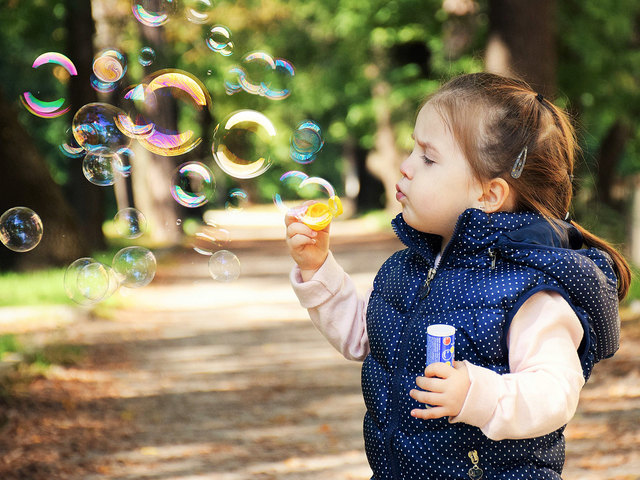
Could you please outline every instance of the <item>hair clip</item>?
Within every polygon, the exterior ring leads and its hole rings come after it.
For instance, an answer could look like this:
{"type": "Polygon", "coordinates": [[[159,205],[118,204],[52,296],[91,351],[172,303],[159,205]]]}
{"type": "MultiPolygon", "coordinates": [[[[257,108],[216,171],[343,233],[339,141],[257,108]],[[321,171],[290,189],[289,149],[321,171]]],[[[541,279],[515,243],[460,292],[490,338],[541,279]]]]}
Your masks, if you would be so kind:
{"type": "Polygon", "coordinates": [[[544,96],[542,94],[538,93],[536,95],[536,100],[538,100],[542,105],[544,98],[544,96]]]}
{"type": "Polygon", "coordinates": [[[515,162],[511,171],[511,175],[515,180],[521,176],[525,163],[527,154],[527,146],[524,146],[517,158],[515,162]]]}

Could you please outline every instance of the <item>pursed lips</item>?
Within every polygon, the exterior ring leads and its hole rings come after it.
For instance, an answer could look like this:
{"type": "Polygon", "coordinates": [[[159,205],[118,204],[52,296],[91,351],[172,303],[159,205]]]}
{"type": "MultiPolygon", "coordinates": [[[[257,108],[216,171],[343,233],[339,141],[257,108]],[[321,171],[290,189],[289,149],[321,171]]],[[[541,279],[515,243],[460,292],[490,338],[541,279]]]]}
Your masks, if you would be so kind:
{"type": "Polygon", "coordinates": [[[399,185],[400,184],[396,184],[396,197],[397,201],[400,201],[406,197],[406,196],[399,185]]]}

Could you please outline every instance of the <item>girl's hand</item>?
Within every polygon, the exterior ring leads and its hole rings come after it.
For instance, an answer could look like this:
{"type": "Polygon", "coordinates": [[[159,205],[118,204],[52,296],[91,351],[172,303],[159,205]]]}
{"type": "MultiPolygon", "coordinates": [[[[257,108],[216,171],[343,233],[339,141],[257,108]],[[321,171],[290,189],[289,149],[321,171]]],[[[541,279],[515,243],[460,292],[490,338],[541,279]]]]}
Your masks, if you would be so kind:
{"type": "Polygon", "coordinates": [[[303,281],[309,280],[318,269],[322,266],[328,255],[329,247],[329,224],[325,229],[318,231],[314,231],[291,214],[285,215],[286,235],[286,242],[291,256],[300,268],[303,281]]]}
{"type": "Polygon", "coordinates": [[[466,398],[470,385],[468,370],[464,363],[456,361],[453,367],[444,363],[434,363],[425,368],[425,377],[417,377],[416,385],[425,391],[412,389],[409,396],[422,403],[428,404],[427,409],[415,409],[410,412],[413,417],[425,419],[433,419],[448,416],[453,417],[459,414],[466,398]]]}

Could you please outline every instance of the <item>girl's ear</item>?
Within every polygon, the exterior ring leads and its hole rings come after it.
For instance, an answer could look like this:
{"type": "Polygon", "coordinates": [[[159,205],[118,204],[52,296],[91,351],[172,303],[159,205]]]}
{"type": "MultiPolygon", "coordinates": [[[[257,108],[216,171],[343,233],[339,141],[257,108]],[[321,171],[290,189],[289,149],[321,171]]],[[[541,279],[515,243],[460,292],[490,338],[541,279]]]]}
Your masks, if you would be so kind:
{"type": "Polygon", "coordinates": [[[479,200],[483,206],[483,211],[486,213],[491,213],[499,211],[512,211],[515,206],[515,199],[514,193],[507,181],[499,177],[497,177],[485,183],[483,187],[483,192],[479,200]]]}

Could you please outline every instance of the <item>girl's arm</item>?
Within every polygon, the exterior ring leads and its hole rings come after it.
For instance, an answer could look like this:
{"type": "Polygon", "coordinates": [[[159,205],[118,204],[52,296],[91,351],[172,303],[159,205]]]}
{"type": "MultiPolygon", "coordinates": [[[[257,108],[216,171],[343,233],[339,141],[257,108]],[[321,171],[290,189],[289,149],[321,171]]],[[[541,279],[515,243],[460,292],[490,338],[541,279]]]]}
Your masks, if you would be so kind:
{"type": "Polygon", "coordinates": [[[363,360],[369,352],[369,346],[365,318],[368,296],[364,299],[359,298],[353,282],[335,260],[329,249],[329,226],[322,230],[316,232],[301,222],[293,215],[285,216],[287,246],[296,265],[291,274],[291,282],[302,306],[308,309],[310,317],[314,324],[336,349],[349,359],[363,360]]]}
{"type": "Polygon", "coordinates": [[[460,413],[450,418],[450,422],[464,422],[478,427],[492,440],[529,438],[547,434],[566,424],[573,416],[577,407],[580,392],[585,381],[577,352],[584,332],[578,317],[568,303],[558,293],[542,291],[535,294],[524,303],[513,319],[507,336],[511,374],[500,375],[488,369],[465,362],[470,380],[470,386],[460,413]]]}
{"type": "Polygon", "coordinates": [[[294,291],[298,297],[301,305],[308,310],[311,319],[315,326],[327,339],[345,358],[355,360],[363,360],[369,352],[369,343],[366,328],[366,311],[368,299],[370,292],[363,298],[359,298],[354,283],[335,260],[330,251],[324,263],[307,282],[303,281],[300,268],[296,266],[292,271],[290,277],[294,291]]]}

